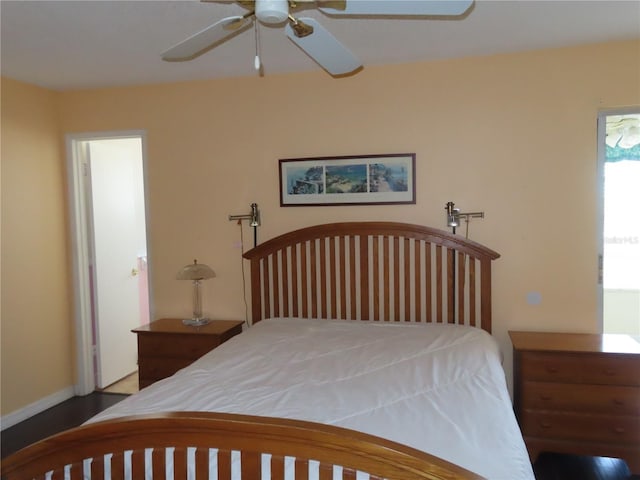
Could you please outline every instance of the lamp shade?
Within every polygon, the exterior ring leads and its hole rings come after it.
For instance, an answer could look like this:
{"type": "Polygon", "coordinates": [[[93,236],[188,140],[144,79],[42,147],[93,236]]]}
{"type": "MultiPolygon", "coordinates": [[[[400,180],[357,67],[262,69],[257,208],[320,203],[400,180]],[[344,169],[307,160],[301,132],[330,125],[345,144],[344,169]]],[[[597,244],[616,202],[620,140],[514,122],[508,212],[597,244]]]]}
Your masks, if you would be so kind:
{"type": "Polygon", "coordinates": [[[193,264],[186,265],[177,273],[176,278],[179,280],[202,280],[211,278],[215,277],[215,273],[208,265],[204,264],[199,264],[195,258],[193,264]]]}

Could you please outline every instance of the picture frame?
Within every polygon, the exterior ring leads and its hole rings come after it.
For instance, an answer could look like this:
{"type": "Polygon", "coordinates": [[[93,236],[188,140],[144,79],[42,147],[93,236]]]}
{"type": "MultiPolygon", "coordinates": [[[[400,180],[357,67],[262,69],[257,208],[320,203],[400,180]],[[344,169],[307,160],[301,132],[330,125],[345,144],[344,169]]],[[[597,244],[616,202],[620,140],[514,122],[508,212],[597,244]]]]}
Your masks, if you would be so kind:
{"type": "Polygon", "coordinates": [[[386,154],[300,158],[279,159],[280,206],[325,206],[391,204],[416,204],[415,173],[415,153],[394,153],[386,154]]]}

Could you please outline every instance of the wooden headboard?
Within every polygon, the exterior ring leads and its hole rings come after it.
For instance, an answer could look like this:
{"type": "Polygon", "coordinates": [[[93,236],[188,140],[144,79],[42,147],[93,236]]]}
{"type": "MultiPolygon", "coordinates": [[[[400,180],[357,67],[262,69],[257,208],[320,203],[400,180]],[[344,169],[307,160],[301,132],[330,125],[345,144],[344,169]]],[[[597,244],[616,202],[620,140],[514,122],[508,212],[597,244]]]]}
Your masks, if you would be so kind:
{"type": "Polygon", "coordinates": [[[323,318],[353,320],[437,322],[464,324],[491,331],[491,263],[499,254],[477,243],[441,230],[418,225],[392,222],[350,222],[323,224],[300,229],[273,238],[246,252],[243,256],[250,261],[251,275],[252,323],[271,317],[323,318]]]}

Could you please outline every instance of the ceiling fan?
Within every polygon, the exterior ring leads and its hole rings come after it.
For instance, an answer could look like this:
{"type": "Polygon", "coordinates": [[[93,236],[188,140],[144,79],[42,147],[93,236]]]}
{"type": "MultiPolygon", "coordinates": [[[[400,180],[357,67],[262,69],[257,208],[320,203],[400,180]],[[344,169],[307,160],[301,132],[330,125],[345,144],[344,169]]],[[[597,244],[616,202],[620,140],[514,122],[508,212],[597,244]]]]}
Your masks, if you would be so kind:
{"type": "MultiPolygon", "coordinates": [[[[162,59],[166,61],[184,61],[193,59],[254,25],[255,19],[265,25],[276,26],[286,23],[285,30],[286,36],[332,76],[344,75],[353,72],[361,67],[361,63],[352,53],[315,19],[307,17],[294,17],[291,12],[298,9],[316,8],[328,16],[363,17],[375,16],[384,17],[450,16],[462,15],[469,9],[474,0],[237,0],[238,4],[249,10],[245,15],[224,18],[198,32],[162,53],[162,59]]],[[[259,69],[259,59],[256,54],[256,69],[259,69]]]]}

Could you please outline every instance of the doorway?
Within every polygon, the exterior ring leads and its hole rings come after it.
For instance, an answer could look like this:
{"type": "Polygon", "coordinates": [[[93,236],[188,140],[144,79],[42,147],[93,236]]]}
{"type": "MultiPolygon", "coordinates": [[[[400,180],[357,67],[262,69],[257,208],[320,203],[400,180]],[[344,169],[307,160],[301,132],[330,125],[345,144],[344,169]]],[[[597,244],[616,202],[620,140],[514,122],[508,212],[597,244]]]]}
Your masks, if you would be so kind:
{"type": "Polygon", "coordinates": [[[104,388],[137,370],[137,340],[130,330],[150,321],[144,177],[144,134],[140,132],[111,133],[68,137],[70,188],[74,265],[74,286],[76,314],[78,373],[77,394],[88,394],[96,388],[104,388]]]}
{"type": "Polygon", "coordinates": [[[602,307],[602,333],[612,333],[640,335],[640,252],[640,216],[637,211],[640,204],[640,116],[640,109],[631,110],[603,112],[599,117],[599,127],[600,175],[603,195],[602,206],[602,247],[600,261],[600,283],[602,307]]]}

